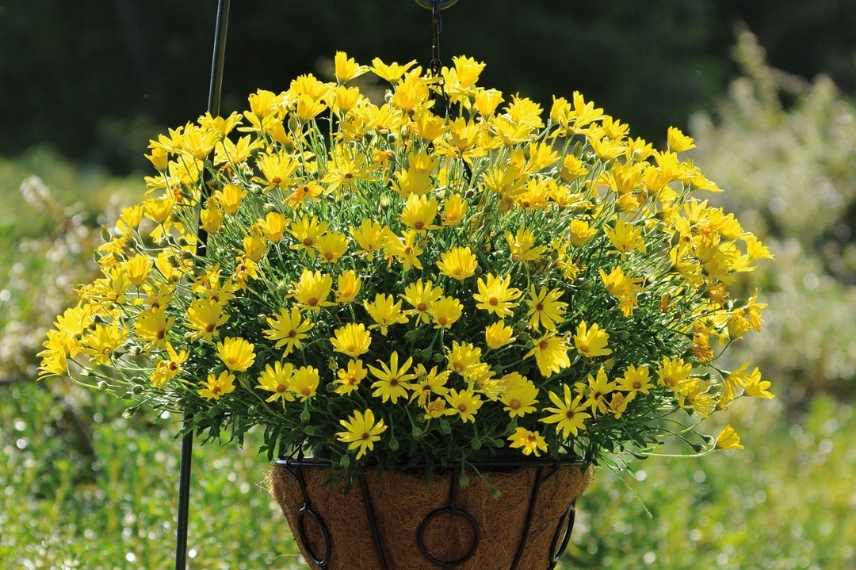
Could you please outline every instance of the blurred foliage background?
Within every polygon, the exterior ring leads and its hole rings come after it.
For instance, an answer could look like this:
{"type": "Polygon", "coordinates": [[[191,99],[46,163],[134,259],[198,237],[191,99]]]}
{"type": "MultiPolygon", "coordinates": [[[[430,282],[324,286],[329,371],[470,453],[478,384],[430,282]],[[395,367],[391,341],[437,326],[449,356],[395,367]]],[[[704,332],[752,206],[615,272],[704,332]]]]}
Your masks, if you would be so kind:
{"type": "MultiPolygon", "coordinates": [[[[777,257],[746,281],[769,305],[765,331],[736,345],[730,359],[757,363],[776,383],[777,400],[747,409],[735,405],[726,419],[739,429],[747,449],[693,460],[651,457],[617,473],[603,471],[580,505],[578,523],[563,568],[851,569],[856,566],[856,417],[856,237],[856,41],[856,2],[851,0],[777,1],[531,2],[498,3],[464,0],[444,17],[443,54],[469,53],[488,62],[483,82],[549,102],[550,95],[577,89],[657,143],[671,123],[688,129],[699,144],[691,157],[727,191],[715,197],[767,241],[777,257]]],[[[0,325],[0,561],[1,568],[168,568],[172,561],[178,448],[176,417],[123,416],[121,403],[58,381],[34,384],[35,353],[54,315],[69,303],[72,286],[89,278],[100,224],[114,220],[119,208],[142,195],[142,157],[147,138],[204,110],[214,7],[174,0],[59,3],[43,0],[0,4],[0,199],[0,325]]],[[[342,48],[362,59],[426,60],[431,18],[411,2],[326,2],[234,2],[223,110],[239,109],[247,93],[259,86],[279,90],[297,73],[325,69],[325,57],[342,48]]],[[[195,450],[190,559],[193,568],[297,568],[297,554],[284,521],[265,491],[266,465],[249,441],[244,450],[214,444],[195,450]]]]}

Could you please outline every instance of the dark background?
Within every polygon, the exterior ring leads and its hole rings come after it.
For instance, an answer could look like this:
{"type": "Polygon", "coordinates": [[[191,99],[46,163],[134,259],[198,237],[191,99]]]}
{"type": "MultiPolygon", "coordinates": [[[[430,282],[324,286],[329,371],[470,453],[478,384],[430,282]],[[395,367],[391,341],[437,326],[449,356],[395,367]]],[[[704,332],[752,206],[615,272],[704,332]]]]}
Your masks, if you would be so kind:
{"type": "MultiPolygon", "coordinates": [[[[736,71],[730,55],[736,26],[744,24],[757,34],[774,67],[809,78],[824,69],[849,94],[856,89],[856,0],[655,0],[651,2],[534,0],[462,0],[445,13],[441,47],[445,63],[455,54],[469,54],[489,63],[481,83],[534,97],[548,107],[553,93],[567,95],[576,88],[614,115],[633,124],[634,133],[659,141],[669,124],[683,125],[692,111],[711,107],[736,71]]],[[[120,174],[141,166],[146,140],[167,126],[180,124],[204,111],[216,0],[53,0],[0,1],[0,155],[15,155],[34,145],[50,145],[70,159],[100,165],[120,174]]],[[[296,74],[317,70],[319,60],[342,48],[366,64],[375,54],[385,60],[425,62],[430,54],[430,13],[409,0],[316,1],[235,0],[232,5],[224,88],[224,112],[242,108],[246,94],[260,87],[281,91],[296,74]]]]}

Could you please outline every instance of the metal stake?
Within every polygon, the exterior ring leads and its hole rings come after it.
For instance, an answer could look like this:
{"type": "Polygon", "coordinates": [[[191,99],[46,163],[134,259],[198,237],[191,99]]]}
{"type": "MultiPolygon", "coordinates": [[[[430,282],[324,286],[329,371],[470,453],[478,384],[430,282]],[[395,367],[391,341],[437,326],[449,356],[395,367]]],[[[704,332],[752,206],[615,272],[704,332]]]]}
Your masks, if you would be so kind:
{"type": "MultiPolygon", "coordinates": [[[[184,424],[186,432],[182,439],[176,541],[175,570],[185,570],[186,566],[192,453],[194,434],[189,430],[190,416],[185,413],[184,424]]],[[[214,116],[220,115],[221,95],[230,5],[230,0],[218,0],[210,78],[207,110],[214,116]]],[[[207,233],[199,222],[198,226],[196,252],[197,258],[206,255],[207,233]]],[[[207,187],[203,178],[200,194],[199,212],[201,212],[208,194],[207,187]]]]}

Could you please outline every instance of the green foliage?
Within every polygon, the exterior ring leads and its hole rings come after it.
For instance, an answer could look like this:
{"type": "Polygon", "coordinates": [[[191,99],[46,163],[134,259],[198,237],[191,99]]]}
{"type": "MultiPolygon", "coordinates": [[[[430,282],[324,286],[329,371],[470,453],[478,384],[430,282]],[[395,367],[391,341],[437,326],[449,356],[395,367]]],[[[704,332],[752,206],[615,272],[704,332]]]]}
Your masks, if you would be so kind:
{"type": "MultiPolygon", "coordinates": [[[[24,382],[5,390],[0,408],[0,438],[4,443],[0,469],[0,526],[0,568],[170,568],[174,549],[179,440],[174,437],[177,425],[171,417],[154,422],[150,418],[122,417],[119,403],[103,395],[80,394],[76,391],[56,396],[42,386],[24,382]],[[80,430],[72,429],[74,418],[85,423],[80,430]]],[[[296,561],[296,549],[278,506],[267,493],[266,464],[256,453],[257,441],[242,451],[232,446],[196,446],[194,457],[189,556],[192,567],[210,569],[252,569],[289,566],[289,561],[296,561]]]]}
{"type": "Polygon", "coordinates": [[[600,470],[593,489],[581,499],[579,525],[567,558],[574,561],[571,568],[602,568],[619,569],[664,568],[672,570],[705,568],[730,569],[787,569],[806,568],[832,570],[852,568],[856,561],[856,522],[852,477],[856,464],[852,443],[856,428],[856,413],[851,405],[837,404],[828,398],[813,400],[805,416],[791,416],[771,406],[755,407],[751,412],[744,406],[735,406],[733,424],[741,426],[746,449],[693,460],[677,458],[652,458],[634,465],[633,473],[621,474],[600,470]]]}

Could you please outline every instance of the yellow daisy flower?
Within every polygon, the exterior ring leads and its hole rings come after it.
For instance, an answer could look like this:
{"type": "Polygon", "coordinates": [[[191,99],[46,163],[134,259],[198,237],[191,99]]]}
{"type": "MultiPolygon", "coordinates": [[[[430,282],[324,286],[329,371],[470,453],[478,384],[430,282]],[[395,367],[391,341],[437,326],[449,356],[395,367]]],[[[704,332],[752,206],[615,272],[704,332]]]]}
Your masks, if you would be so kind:
{"type": "Polygon", "coordinates": [[[355,271],[351,270],[346,270],[339,275],[337,279],[336,302],[340,304],[347,304],[353,302],[361,289],[362,281],[355,271]]]}
{"type": "Polygon", "coordinates": [[[340,368],[337,372],[337,376],[335,392],[340,395],[347,395],[357,390],[362,380],[366,378],[368,373],[361,360],[355,359],[351,359],[348,363],[346,368],[340,368]]]}
{"type": "Polygon", "coordinates": [[[579,431],[585,429],[585,421],[592,416],[585,411],[586,407],[582,402],[582,394],[572,398],[569,386],[566,383],[563,387],[563,399],[554,392],[548,392],[549,398],[555,407],[547,407],[543,410],[551,414],[539,420],[547,424],[556,424],[557,432],[565,439],[578,435],[579,431]]]}
{"type": "Polygon", "coordinates": [[[275,341],[274,348],[283,348],[283,354],[287,356],[296,349],[301,350],[303,341],[313,328],[313,323],[307,319],[303,320],[300,310],[293,306],[290,310],[283,308],[276,317],[265,319],[270,328],[263,331],[263,335],[269,340],[275,341]]]}
{"type": "Polygon", "coordinates": [[[542,435],[536,431],[531,431],[519,426],[507,439],[510,443],[510,447],[516,449],[521,449],[522,453],[527,456],[533,454],[537,457],[548,450],[547,442],[542,435]]]}
{"type": "Polygon", "coordinates": [[[680,358],[673,359],[668,357],[664,357],[661,362],[657,371],[659,384],[675,391],[681,384],[687,381],[692,370],[692,365],[684,362],[684,360],[680,358]]]}
{"type": "Polygon", "coordinates": [[[348,244],[347,237],[343,234],[336,232],[330,232],[319,237],[315,242],[314,246],[323,261],[329,263],[335,263],[347,250],[348,244]]]}
{"type": "Polygon", "coordinates": [[[290,387],[291,392],[299,399],[304,402],[316,393],[320,380],[319,370],[311,366],[303,366],[295,370],[292,379],[290,387]]]}
{"type": "Polygon", "coordinates": [[[507,231],[505,238],[511,253],[511,256],[514,261],[526,263],[531,262],[538,261],[547,249],[545,246],[539,246],[535,245],[536,241],[532,231],[526,228],[520,228],[515,235],[507,231]]]}
{"type": "Polygon", "coordinates": [[[327,301],[332,285],[332,277],[324,274],[318,271],[312,271],[304,268],[298,281],[293,290],[292,295],[299,304],[312,311],[317,311],[322,307],[334,305],[334,303],[327,301]]]}
{"type": "Polygon", "coordinates": [[[222,362],[232,371],[239,372],[244,372],[254,363],[255,359],[254,345],[245,339],[238,337],[226,337],[223,341],[217,344],[217,353],[222,362]]]}
{"type": "Polygon", "coordinates": [[[740,437],[736,430],[730,425],[726,425],[715,439],[715,447],[718,449],[744,449],[740,437]]]}
{"type": "Polygon", "coordinates": [[[488,347],[495,350],[500,348],[514,341],[515,339],[513,329],[509,326],[505,325],[504,321],[500,320],[486,327],[485,332],[485,341],[488,347]]]}
{"type": "Polygon", "coordinates": [[[329,338],[335,351],[345,354],[354,358],[358,357],[368,352],[372,340],[371,335],[362,323],[350,323],[336,329],[333,337],[329,338]]]}
{"type": "Polygon", "coordinates": [[[417,322],[426,323],[430,321],[430,311],[432,307],[443,295],[443,290],[439,287],[434,286],[433,282],[429,280],[423,282],[422,279],[418,280],[406,286],[402,298],[414,308],[406,312],[412,315],[417,315],[417,322]]]}
{"type": "Polygon", "coordinates": [[[538,389],[535,384],[519,373],[513,372],[503,376],[500,380],[501,388],[502,392],[501,401],[504,405],[504,410],[508,413],[510,417],[521,417],[528,413],[536,411],[538,389]]]}
{"type": "Polygon", "coordinates": [[[232,393],[235,389],[234,381],[235,377],[227,371],[223,371],[218,375],[211,373],[208,376],[205,386],[197,391],[198,395],[207,400],[218,400],[223,396],[227,394],[232,393]]]}
{"type": "Polygon", "coordinates": [[[385,432],[387,427],[382,419],[375,420],[372,410],[368,409],[364,412],[356,411],[346,420],[340,420],[340,424],[346,429],[342,432],[337,432],[336,436],[338,440],[344,443],[348,443],[348,449],[352,451],[357,450],[356,459],[361,459],[366,453],[374,448],[374,444],[381,440],[381,434],[385,432]]]}
{"type": "Polygon", "coordinates": [[[532,348],[527,352],[524,358],[534,357],[540,373],[543,377],[547,377],[562,370],[570,366],[570,361],[567,351],[568,349],[565,337],[549,333],[533,342],[532,348]]]}
{"type": "Polygon", "coordinates": [[[578,325],[574,337],[574,341],[577,351],[583,356],[587,358],[592,358],[611,354],[612,350],[608,348],[609,334],[601,329],[599,325],[595,323],[589,328],[586,321],[581,321],[578,325]]]}
{"type": "Polygon", "coordinates": [[[389,365],[379,360],[380,369],[369,365],[369,370],[377,380],[372,383],[373,396],[381,398],[382,402],[390,401],[394,404],[401,398],[408,398],[408,389],[412,388],[410,381],[417,377],[415,373],[408,373],[413,363],[411,356],[399,367],[399,356],[395,350],[390,357],[389,365]]]}
{"type": "Polygon", "coordinates": [[[634,365],[630,365],[625,369],[623,377],[619,378],[617,382],[618,389],[629,393],[634,396],[638,394],[648,395],[652,386],[649,377],[649,368],[643,365],[638,367],[634,365]]]}
{"type": "Polygon", "coordinates": [[[435,328],[445,329],[449,328],[460,319],[463,311],[463,306],[458,299],[451,297],[443,297],[433,303],[429,311],[432,319],[435,324],[435,328]]]}
{"type": "Polygon", "coordinates": [[[475,416],[483,403],[480,397],[470,390],[460,390],[450,389],[446,396],[446,400],[449,406],[447,411],[447,415],[458,415],[463,422],[475,422],[475,416]]]}
{"type": "Polygon", "coordinates": [[[457,247],[443,253],[437,265],[441,273],[459,281],[462,281],[474,274],[478,266],[477,259],[469,247],[457,247]]]}
{"type": "Polygon", "coordinates": [[[294,397],[290,390],[294,371],[294,366],[289,363],[275,362],[271,365],[269,363],[259,377],[257,388],[273,393],[264,401],[269,402],[274,402],[278,400],[284,401],[292,401],[294,397]]]}
{"type": "Polygon", "coordinates": [[[422,231],[434,229],[438,227],[433,223],[438,211],[438,203],[436,199],[413,194],[408,197],[401,215],[401,221],[410,228],[417,231],[422,231]]]}
{"type": "Polygon", "coordinates": [[[308,250],[314,247],[319,238],[328,232],[329,228],[327,224],[319,221],[315,218],[310,216],[303,216],[292,223],[289,228],[290,233],[296,242],[292,247],[296,249],[304,248],[308,250]]]}
{"type": "Polygon", "coordinates": [[[567,303],[558,300],[562,294],[562,290],[556,289],[548,290],[542,287],[541,289],[536,291],[535,286],[530,286],[529,291],[529,298],[527,302],[529,309],[527,315],[529,319],[529,327],[534,330],[538,330],[541,327],[549,331],[554,331],[564,318],[564,313],[567,307],[567,303]]]}
{"type": "Polygon", "coordinates": [[[391,295],[387,295],[382,293],[377,293],[373,302],[364,301],[363,305],[375,323],[368,328],[378,328],[383,336],[387,335],[389,327],[395,324],[402,324],[407,322],[408,318],[401,309],[401,301],[396,303],[391,295]]]}
{"type": "Polygon", "coordinates": [[[351,227],[351,235],[361,250],[370,254],[381,249],[386,241],[386,232],[384,226],[370,219],[367,218],[362,220],[359,226],[351,227]]]}
{"type": "Polygon", "coordinates": [[[515,301],[521,296],[522,292],[518,289],[510,287],[511,280],[511,276],[498,277],[491,273],[488,273],[485,279],[478,278],[477,283],[478,293],[472,295],[477,302],[476,308],[483,310],[496,315],[501,318],[511,316],[516,305],[515,301]]]}

